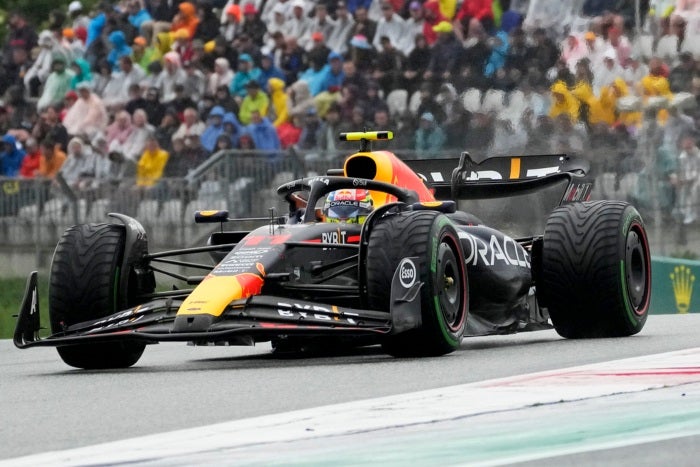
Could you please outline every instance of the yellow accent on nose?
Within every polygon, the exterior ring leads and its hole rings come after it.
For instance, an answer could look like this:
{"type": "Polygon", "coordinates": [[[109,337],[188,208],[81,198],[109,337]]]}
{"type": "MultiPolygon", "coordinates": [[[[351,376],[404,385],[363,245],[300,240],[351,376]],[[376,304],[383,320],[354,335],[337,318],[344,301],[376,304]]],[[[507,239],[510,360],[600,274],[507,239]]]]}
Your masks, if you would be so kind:
{"type": "Polygon", "coordinates": [[[516,179],[520,178],[521,159],[519,158],[512,158],[511,161],[510,179],[516,179]]]}
{"type": "Polygon", "coordinates": [[[242,297],[242,289],[235,276],[210,276],[200,283],[191,294],[187,297],[178,310],[178,315],[193,315],[208,314],[214,316],[220,316],[231,301],[242,297]]]}

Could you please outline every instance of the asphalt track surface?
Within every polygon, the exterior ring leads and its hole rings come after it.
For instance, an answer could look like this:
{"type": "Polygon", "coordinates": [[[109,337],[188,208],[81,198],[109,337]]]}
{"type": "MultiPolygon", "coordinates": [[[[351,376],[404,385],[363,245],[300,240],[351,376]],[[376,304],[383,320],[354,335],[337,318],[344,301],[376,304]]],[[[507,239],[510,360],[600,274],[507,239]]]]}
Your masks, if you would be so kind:
{"type": "MultiPolygon", "coordinates": [[[[245,347],[192,347],[181,344],[164,344],[149,346],[136,367],[121,371],[81,371],[65,366],[53,349],[17,350],[9,340],[0,342],[0,461],[50,451],[62,450],[229,421],[481,381],[692,348],[700,346],[700,315],[651,315],[642,333],[629,338],[576,341],[562,339],[553,331],[465,339],[459,351],[443,357],[426,359],[395,359],[383,354],[378,346],[361,349],[345,355],[300,357],[281,357],[271,354],[269,346],[245,347]]],[[[630,447],[611,447],[534,461],[530,465],[696,465],[700,452],[700,436],[660,440],[630,447]]],[[[696,390],[688,394],[695,404],[700,398],[696,390]]],[[[648,406],[649,401],[639,401],[640,407],[648,406]]]]}

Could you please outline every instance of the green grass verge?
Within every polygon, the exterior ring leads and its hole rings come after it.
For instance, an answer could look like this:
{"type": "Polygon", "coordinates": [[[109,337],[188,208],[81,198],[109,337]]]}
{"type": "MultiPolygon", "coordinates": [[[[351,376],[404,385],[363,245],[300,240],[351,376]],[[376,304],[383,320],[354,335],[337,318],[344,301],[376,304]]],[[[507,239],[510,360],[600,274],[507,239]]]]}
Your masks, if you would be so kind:
{"type": "MultiPolygon", "coordinates": [[[[0,278],[0,339],[8,339],[12,338],[14,332],[16,321],[15,315],[19,312],[26,284],[26,278],[0,278]]],[[[48,315],[48,278],[39,274],[39,288],[41,319],[42,326],[48,328],[49,324],[48,315]]],[[[41,336],[47,335],[49,331],[42,331],[41,336]]]]}

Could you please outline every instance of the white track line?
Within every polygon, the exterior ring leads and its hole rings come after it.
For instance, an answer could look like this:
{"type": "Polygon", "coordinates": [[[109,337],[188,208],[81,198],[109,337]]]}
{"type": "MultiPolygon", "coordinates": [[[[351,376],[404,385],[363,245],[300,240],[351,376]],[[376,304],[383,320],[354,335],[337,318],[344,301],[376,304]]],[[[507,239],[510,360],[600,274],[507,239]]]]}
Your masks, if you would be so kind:
{"type": "Polygon", "coordinates": [[[151,435],[62,451],[49,452],[0,462],[0,466],[67,466],[143,462],[254,445],[352,434],[450,420],[487,413],[514,410],[537,405],[558,403],[700,382],[700,347],[685,350],[530,374],[398,395],[239,420],[207,426],[151,435]]]}

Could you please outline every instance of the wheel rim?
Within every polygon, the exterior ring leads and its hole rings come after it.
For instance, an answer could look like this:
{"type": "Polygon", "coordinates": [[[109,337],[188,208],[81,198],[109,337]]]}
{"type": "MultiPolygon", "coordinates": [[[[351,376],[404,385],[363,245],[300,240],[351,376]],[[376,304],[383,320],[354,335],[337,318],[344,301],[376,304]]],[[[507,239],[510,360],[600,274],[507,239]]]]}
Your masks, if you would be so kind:
{"type": "Polygon", "coordinates": [[[644,311],[643,306],[646,301],[648,277],[648,267],[645,246],[643,239],[634,228],[627,234],[626,245],[625,270],[627,289],[627,294],[634,309],[638,314],[644,311]]]}
{"type": "Polygon", "coordinates": [[[461,284],[463,279],[460,276],[461,270],[453,250],[448,243],[442,242],[439,247],[438,254],[438,268],[436,272],[436,284],[438,299],[440,305],[440,309],[446,325],[452,331],[457,331],[461,327],[463,303],[461,302],[462,296],[461,284]]]}

